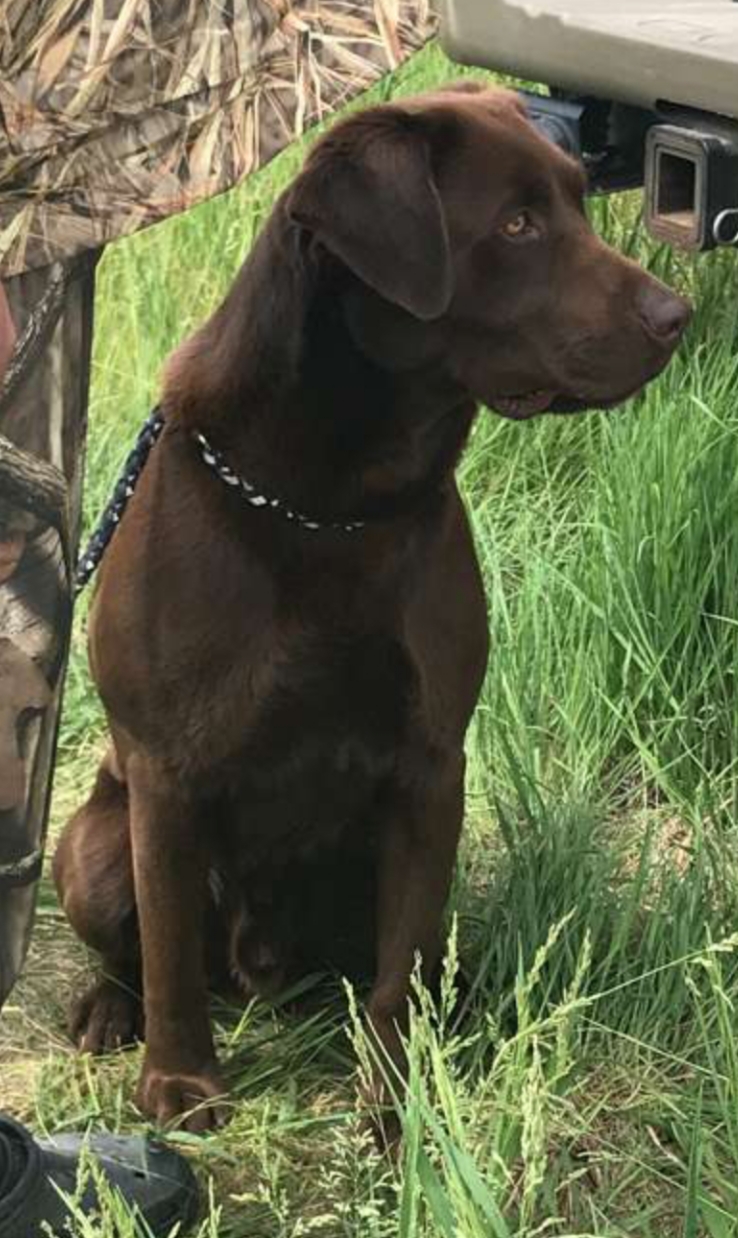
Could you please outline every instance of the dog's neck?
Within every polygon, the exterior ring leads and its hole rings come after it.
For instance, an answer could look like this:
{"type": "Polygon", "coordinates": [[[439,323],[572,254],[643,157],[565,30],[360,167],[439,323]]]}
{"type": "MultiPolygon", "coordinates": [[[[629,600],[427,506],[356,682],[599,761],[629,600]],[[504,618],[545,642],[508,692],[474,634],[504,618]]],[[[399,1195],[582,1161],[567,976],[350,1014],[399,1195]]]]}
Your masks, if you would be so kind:
{"type": "Polygon", "coordinates": [[[222,307],[173,360],[165,400],[190,427],[205,431],[226,455],[232,467],[260,487],[319,517],[370,517],[409,512],[443,489],[452,473],[471,426],[475,407],[445,376],[440,358],[427,348],[414,356],[412,344],[391,342],[391,310],[384,317],[367,293],[325,255],[311,252],[307,238],[289,220],[279,204],[222,307]]]}

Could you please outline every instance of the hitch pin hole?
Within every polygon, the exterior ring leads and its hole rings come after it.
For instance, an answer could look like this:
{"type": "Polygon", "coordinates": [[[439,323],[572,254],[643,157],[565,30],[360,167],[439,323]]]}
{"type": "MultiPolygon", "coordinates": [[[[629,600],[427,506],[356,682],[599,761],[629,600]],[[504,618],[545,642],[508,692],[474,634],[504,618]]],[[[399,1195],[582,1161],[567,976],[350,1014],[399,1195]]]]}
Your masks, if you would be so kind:
{"type": "Polygon", "coordinates": [[[738,245],[738,208],[729,208],[723,210],[716,215],[713,224],[713,238],[716,244],[722,246],[729,246],[738,245]]]}

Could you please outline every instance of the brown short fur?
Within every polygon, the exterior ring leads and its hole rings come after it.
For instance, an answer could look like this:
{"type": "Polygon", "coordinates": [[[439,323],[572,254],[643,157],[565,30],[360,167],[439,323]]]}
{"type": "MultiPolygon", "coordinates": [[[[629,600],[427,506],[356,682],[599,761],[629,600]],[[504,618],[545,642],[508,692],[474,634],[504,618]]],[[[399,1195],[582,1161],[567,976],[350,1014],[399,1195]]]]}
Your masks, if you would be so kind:
{"type": "Polygon", "coordinates": [[[110,720],[111,748],[90,798],[68,825],[54,861],[59,895],[79,935],[101,952],[107,975],[78,1006],[74,1030],[84,1047],[101,1050],[139,1030],[145,1013],[146,1055],[137,1099],[144,1111],[163,1122],[204,1101],[188,1123],[197,1130],[219,1119],[219,1079],[208,1018],[207,985],[229,971],[246,992],[269,992],[308,967],[363,962],[376,976],[367,1009],[377,1036],[399,1065],[410,972],[418,950],[428,972],[439,957],[442,917],[463,817],[464,736],[484,678],[488,641],[483,586],[453,472],[481,401],[511,418],[613,405],[638,389],[665,366],[689,318],[688,304],[594,236],[582,211],[583,177],[577,166],[537,134],[514,95],[467,85],[364,111],[335,126],[315,147],[294,184],[282,195],[225,302],[169,363],[163,397],[166,425],[101,569],[91,629],[91,665],[110,720]],[[366,528],[353,534],[298,529],[277,512],[251,509],[203,465],[191,435],[202,430],[243,476],[302,511],[329,519],[365,517],[366,528]],[[142,983],[144,1012],[127,993],[142,983]]]}

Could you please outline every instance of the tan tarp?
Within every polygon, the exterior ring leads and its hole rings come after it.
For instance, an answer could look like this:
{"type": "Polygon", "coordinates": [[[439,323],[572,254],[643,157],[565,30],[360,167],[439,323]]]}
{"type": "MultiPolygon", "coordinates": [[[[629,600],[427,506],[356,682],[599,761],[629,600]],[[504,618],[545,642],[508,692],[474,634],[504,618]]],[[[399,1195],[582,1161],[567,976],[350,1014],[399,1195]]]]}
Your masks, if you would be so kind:
{"type": "Polygon", "coordinates": [[[434,28],[428,0],[0,0],[0,276],[11,275],[113,240],[218,193],[261,166],[306,127],[335,110],[424,43],[434,28]]]}

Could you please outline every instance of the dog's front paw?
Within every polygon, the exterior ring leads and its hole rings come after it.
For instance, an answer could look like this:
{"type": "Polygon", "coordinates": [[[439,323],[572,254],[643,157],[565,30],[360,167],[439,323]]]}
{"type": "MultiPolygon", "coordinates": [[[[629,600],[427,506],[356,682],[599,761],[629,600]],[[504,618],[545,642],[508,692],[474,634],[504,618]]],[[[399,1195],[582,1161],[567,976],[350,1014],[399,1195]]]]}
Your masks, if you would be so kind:
{"type": "Polygon", "coordinates": [[[216,1067],[211,1066],[194,1073],[177,1073],[160,1070],[145,1062],[136,1095],[136,1103],[139,1109],[162,1127],[175,1125],[192,1133],[202,1133],[221,1126],[226,1122],[228,1115],[225,1088],[216,1067]]]}

